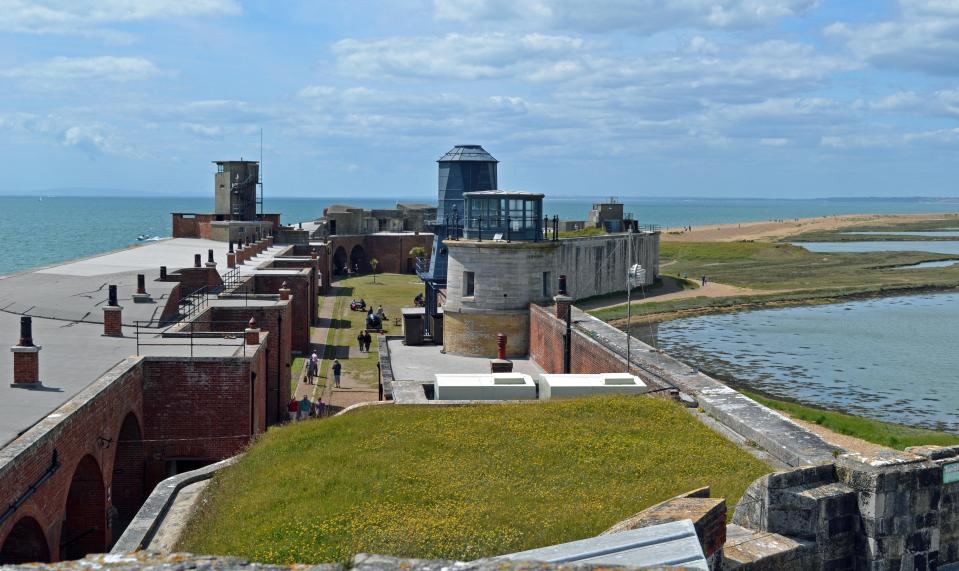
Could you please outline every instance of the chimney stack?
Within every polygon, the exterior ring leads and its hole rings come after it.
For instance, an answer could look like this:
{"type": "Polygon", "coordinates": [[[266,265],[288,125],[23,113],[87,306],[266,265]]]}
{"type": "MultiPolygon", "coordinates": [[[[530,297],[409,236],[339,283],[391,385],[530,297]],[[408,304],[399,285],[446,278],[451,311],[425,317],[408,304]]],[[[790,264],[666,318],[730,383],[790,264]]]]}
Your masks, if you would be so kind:
{"type": "Polygon", "coordinates": [[[117,285],[109,285],[108,290],[108,304],[103,307],[104,327],[103,336],[122,337],[122,307],[118,305],[117,290],[117,285]]]}
{"type": "Polygon", "coordinates": [[[205,266],[209,268],[216,268],[216,263],[214,259],[214,253],[213,249],[208,249],[207,256],[207,261],[205,266]]]}
{"type": "Polygon", "coordinates": [[[152,297],[145,291],[145,274],[137,274],[137,292],[132,296],[134,303],[148,303],[153,302],[152,297]]]}
{"type": "Polygon", "coordinates": [[[200,268],[202,264],[202,255],[200,254],[195,254],[194,257],[194,267],[196,268],[200,268]]]}
{"type": "Polygon", "coordinates": [[[20,327],[20,339],[18,345],[12,347],[14,372],[13,377],[13,382],[10,386],[16,388],[38,388],[42,386],[39,377],[39,352],[42,348],[33,344],[32,331],[32,318],[28,316],[21,316],[20,327]]]}
{"type": "Polygon", "coordinates": [[[280,300],[289,300],[290,298],[291,290],[288,285],[286,281],[284,281],[278,291],[279,292],[280,300]]]}
{"type": "Polygon", "coordinates": [[[257,323],[254,317],[251,317],[247,327],[244,332],[245,340],[245,345],[255,345],[260,343],[260,330],[257,326],[257,323]]]}
{"type": "Polygon", "coordinates": [[[496,333],[497,354],[498,354],[497,358],[490,361],[491,373],[513,372],[513,365],[512,361],[506,359],[506,355],[507,335],[500,333],[496,333]]]}
{"type": "Polygon", "coordinates": [[[555,308],[555,313],[556,317],[562,320],[565,320],[568,312],[573,300],[569,295],[567,289],[567,276],[562,274],[559,278],[559,290],[558,295],[554,296],[555,308]]]}
{"type": "Polygon", "coordinates": [[[167,266],[160,266],[160,280],[166,280],[167,278],[167,266]]]}

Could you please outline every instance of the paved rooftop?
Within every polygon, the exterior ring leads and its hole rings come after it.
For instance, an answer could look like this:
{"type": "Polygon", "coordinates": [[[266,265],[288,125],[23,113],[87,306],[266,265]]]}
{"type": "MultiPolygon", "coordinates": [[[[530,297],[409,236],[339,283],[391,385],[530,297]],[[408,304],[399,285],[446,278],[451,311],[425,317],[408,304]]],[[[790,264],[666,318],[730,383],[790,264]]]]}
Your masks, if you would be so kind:
{"type": "MultiPolygon", "coordinates": [[[[118,285],[118,300],[123,309],[123,323],[132,325],[134,321],[151,321],[159,318],[177,281],[159,281],[159,266],[167,266],[169,275],[183,268],[193,267],[194,254],[201,254],[205,264],[208,250],[214,250],[214,259],[221,274],[226,272],[227,243],[201,239],[176,238],[155,242],[105,254],[26,272],[0,277],[0,311],[43,318],[94,323],[102,323],[102,307],[106,304],[108,285],[118,285]],[[140,272],[146,275],[146,292],[154,299],[153,303],[134,303],[132,297],[136,290],[137,276],[140,272]]],[[[288,246],[275,246],[239,266],[241,277],[260,271],[256,267],[268,263],[272,257],[286,251],[288,246]]]]}
{"type": "MultiPolygon", "coordinates": [[[[394,380],[409,380],[434,382],[436,373],[471,373],[478,374],[490,372],[490,358],[470,357],[441,353],[442,347],[433,345],[413,346],[405,346],[400,339],[389,339],[388,344],[394,380]]],[[[544,371],[534,362],[526,358],[512,359],[514,366],[513,371],[530,375],[536,382],[544,371]]]]}
{"type": "MultiPolygon", "coordinates": [[[[209,240],[176,238],[160,241],[57,265],[0,277],[0,447],[67,401],[121,360],[137,354],[136,330],[125,325],[123,338],[102,337],[102,306],[106,304],[108,285],[116,283],[125,324],[158,317],[176,282],[159,282],[159,266],[167,266],[170,275],[183,267],[193,267],[193,254],[202,254],[204,263],[211,248],[220,273],[225,273],[228,244],[209,240]],[[34,390],[11,387],[13,366],[9,347],[18,343],[20,315],[32,315],[34,343],[40,346],[40,378],[44,388],[34,390]],[[137,273],[146,274],[146,289],[156,303],[133,303],[137,273]]],[[[169,356],[224,357],[243,353],[242,339],[197,338],[191,348],[188,338],[162,339],[155,335],[142,335],[140,354],[148,356],[169,356]]],[[[275,246],[239,267],[241,276],[258,272],[257,266],[269,264],[271,258],[288,250],[288,246],[275,246]]],[[[211,300],[211,306],[274,305],[276,300],[254,299],[211,300]]]]}

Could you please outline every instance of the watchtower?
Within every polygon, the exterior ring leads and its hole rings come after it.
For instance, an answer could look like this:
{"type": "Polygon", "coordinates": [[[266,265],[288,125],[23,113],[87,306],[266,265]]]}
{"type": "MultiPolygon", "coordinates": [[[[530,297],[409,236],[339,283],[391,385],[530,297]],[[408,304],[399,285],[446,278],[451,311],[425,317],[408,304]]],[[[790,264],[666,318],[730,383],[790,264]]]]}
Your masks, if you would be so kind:
{"type": "Polygon", "coordinates": [[[213,161],[218,166],[215,175],[215,214],[228,216],[235,221],[252,221],[256,219],[258,201],[257,194],[257,186],[259,182],[259,161],[240,161],[213,161]]]}

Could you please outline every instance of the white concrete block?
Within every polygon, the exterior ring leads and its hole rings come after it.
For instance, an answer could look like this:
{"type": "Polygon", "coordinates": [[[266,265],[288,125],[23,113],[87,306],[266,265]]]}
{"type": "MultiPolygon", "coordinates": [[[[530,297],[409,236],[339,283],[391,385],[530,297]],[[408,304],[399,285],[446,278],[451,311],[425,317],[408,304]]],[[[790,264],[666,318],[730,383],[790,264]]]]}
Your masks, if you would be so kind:
{"type": "Polygon", "coordinates": [[[648,388],[643,381],[636,376],[624,373],[606,373],[604,374],[545,374],[541,375],[539,396],[543,400],[548,400],[552,398],[566,398],[599,394],[643,394],[647,392],[648,388]]]}

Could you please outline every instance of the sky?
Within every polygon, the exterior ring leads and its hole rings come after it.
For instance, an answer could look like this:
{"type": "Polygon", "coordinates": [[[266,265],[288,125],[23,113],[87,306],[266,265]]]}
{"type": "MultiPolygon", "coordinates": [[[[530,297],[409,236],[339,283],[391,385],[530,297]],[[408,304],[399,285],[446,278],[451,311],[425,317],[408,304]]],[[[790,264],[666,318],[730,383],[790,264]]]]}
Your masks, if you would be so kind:
{"type": "Polygon", "coordinates": [[[263,129],[263,190],[272,196],[435,197],[437,159],[455,144],[480,144],[499,160],[499,187],[558,196],[807,198],[849,196],[959,196],[959,0],[404,0],[400,1],[86,0],[0,0],[0,146],[4,174],[0,191],[9,194],[69,188],[124,190],[132,194],[211,195],[215,159],[258,159],[263,129]]]}

